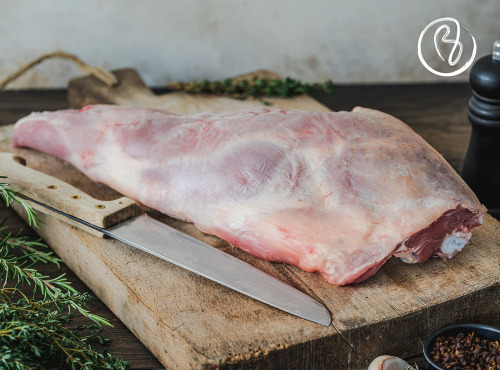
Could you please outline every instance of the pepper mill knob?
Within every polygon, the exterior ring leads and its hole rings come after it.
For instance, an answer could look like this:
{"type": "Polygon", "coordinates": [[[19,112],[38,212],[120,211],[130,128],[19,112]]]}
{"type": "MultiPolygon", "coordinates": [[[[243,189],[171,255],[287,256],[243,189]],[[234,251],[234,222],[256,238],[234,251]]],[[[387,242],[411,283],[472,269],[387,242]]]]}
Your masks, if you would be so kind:
{"type": "Polygon", "coordinates": [[[475,62],[470,73],[470,83],[473,90],[473,95],[469,102],[468,117],[472,126],[470,141],[462,171],[462,177],[476,194],[481,202],[486,206],[494,217],[500,219],[500,41],[495,41],[492,54],[484,57],[475,62]]]}
{"type": "Polygon", "coordinates": [[[493,47],[493,52],[492,56],[493,60],[500,60],[500,40],[498,40],[494,42],[493,47]]]}

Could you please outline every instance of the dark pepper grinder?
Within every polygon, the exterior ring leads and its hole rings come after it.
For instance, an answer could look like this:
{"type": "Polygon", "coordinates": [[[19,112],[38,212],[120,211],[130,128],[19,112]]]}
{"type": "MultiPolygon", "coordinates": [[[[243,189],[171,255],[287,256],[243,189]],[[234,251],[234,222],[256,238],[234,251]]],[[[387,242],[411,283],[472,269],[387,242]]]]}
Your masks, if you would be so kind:
{"type": "Polygon", "coordinates": [[[473,90],[473,95],[469,102],[468,117],[472,125],[472,130],[468,149],[462,171],[462,177],[476,194],[481,202],[489,209],[489,214],[500,220],[500,41],[495,41],[493,48],[493,54],[483,57],[475,62],[470,72],[470,83],[473,90]]]}

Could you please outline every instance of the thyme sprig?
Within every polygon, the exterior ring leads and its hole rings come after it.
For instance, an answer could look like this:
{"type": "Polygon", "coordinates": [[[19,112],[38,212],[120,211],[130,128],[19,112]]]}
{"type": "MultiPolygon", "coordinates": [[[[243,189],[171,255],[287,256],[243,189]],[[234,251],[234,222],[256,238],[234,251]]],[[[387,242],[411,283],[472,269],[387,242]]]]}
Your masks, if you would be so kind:
{"type": "MultiPolygon", "coordinates": [[[[0,306],[0,368],[5,369],[124,369],[130,366],[128,362],[118,359],[104,349],[102,353],[95,348],[94,343],[105,344],[108,340],[102,336],[102,325],[112,326],[107,319],[90,313],[86,302],[91,298],[89,294],[77,292],[63,274],[53,279],[40,273],[33,267],[37,262],[54,263],[59,266],[61,262],[40,239],[32,240],[18,233],[14,235],[6,230],[5,219],[0,224],[0,306]],[[95,323],[90,325],[71,328],[74,315],[72,311],[76,311],[95,323]],[[29,297],[19,288],[29,286],[33,287],[32,297],[29,297]],[[9,282],[15,283],[15,287],[8,287],[9,282]],[[14,254],[13,251],[20,251],[22,255],[14,254]]],[[[20,203],[26,211],[30,222],[37,226],[36,214],[29,204],[18,197],[19,192],[6,183],[0,183],[0,193],[9,207],[14,201],[20,203]]]]}
{"type": "Polygon", "coordinates": [[[255,77],[251,79],[241,79],[233,80],[229,79],[213,81],[205,80],[186,82],[173,82],[168,84],[167,87],[175,91],[181,91],[192,94],[206,94],[221,95],[239,99],[244,99],[258,97],[278,97],[287,98],[299,95],[306,94],[316,91],[323,91],[330,94],[333,94],[333,82],[329,80],[322,83],[308,83],[289,77],[282,79],[275,78],[271,79],[255,77]]]}

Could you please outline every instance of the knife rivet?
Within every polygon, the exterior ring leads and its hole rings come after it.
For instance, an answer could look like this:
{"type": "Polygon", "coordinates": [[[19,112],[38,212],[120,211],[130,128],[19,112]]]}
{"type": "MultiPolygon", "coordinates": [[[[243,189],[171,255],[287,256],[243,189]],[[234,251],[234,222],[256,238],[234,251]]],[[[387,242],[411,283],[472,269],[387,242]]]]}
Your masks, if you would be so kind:
{"type": "Polygon", "coordinates": [[[101,204],[97,204],[95,207],[99,209],[104,209],[105,207],[105,205],[101,204]]]}
{"type": "Polygon", "coordinates": [[[78,195],[72,195],[71,198],[74,199],[79,199],[82,197],[78,195]]]}
{"type": "Polygon", "coordinates": [[[57,189],[57,186],[55,185],[50,185],[46,187],[49,189],[57,189]]]}

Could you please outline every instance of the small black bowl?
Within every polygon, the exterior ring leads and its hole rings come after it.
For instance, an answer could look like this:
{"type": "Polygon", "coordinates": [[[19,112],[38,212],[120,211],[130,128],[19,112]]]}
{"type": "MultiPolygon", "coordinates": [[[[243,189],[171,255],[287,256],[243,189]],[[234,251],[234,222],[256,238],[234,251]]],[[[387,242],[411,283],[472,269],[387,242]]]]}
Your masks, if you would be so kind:
{"type": "Polygon", "coordinates": [[[438,330],[429,335],[426,339],[423,346],[423,353],[428,365],[427,368],[429,369],[444,370],[435,364],[432,360],[430,353],[430,347],[434,342],[437,337],[455,336],[461,332],[465,334],[473,332],[479,337],[486,339],[495,341],[500,340],[500,328],[481,324],[459,324],[456,325],[445,327],[438,330]]]}

